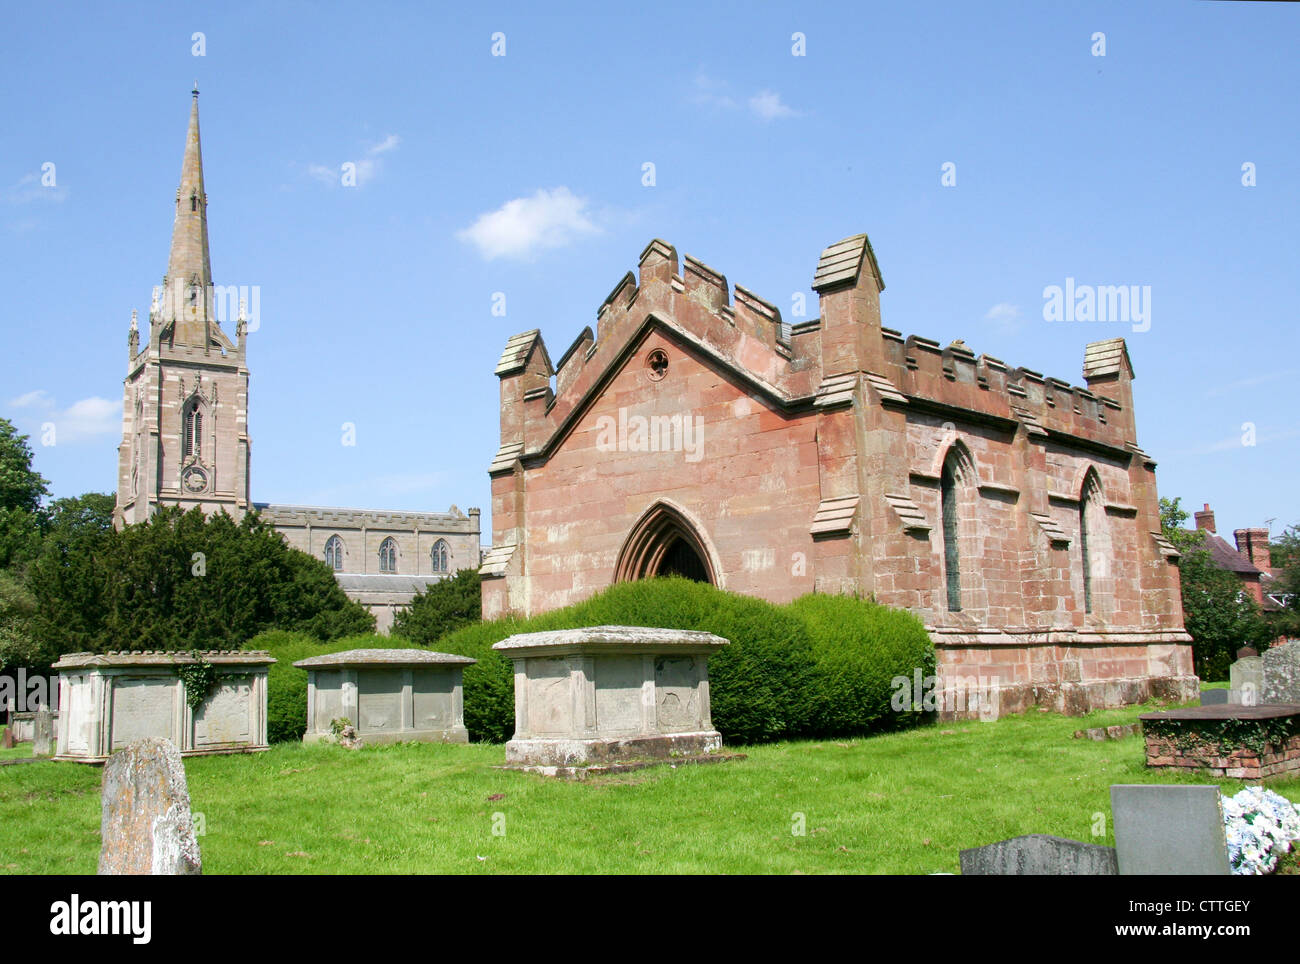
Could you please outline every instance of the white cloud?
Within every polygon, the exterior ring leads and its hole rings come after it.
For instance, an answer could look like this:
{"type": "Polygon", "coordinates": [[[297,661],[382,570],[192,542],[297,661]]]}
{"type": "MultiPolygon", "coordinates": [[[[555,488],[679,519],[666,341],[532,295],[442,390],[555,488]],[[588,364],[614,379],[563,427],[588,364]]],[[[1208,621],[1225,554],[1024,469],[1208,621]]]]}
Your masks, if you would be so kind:
{"type": "Polygon", "coordinates": [[[1241,389],[1250,388],[1285,377],[1289,377],[1297,374],[1297,369],[1292,368],[1278,371],[1263,373],[1213,387],[1206,392],[1206,397],[1214,397],[1234,393],[1241,389]]]}
{"type": "Polygon", "coordinates": [[[372,156],[385,153],[396,148],[400,144],[401,140],[399,136],[394,134],[389,134],[381,141],[369,148],[367,153],[372,156]]]}
{"type": "Polygon", "coordinates": [[[990,322],[994,327],[1003,332],[1011,332],[1019,329],[1023,320],[1018,306],[1004,302],[993,305],[985,314],[984,320],[990,322]]]}
{"type": "MultiPolygon", "coordinates": [[[[364,158],[343,162],[353,164],[355,179],[355,186],[360,187],[375,179],[382,169],[381,155],[394,151],[401,144],[401,137],[395,134],[388,134],[381,140],[364,149],[364,158]]],[[[309,176],[326,185],[334,187],[343,186],[343,163],[333,167],[324,164],[312,163],[307,166],[307,172],[309,176]]]]}
{"type": "Polygon", "coordinates": [[[798,112],[783,102],[779,93],[768,89],[760,90],[743,103],[729,93],[727,83],[699,71],[694,78],[688,98],[694,105],[723,110],[738,110],[745,106],[752,115],[765,122],[785,118],[799,116],[798,112]]]}
{"type": "Polygon", "coordinates": [[[734,109],[739,106],[733,98],[724,92],[725,83],[717,80],[699,71],[695,76],[690,100],[694,103],[699,105],[725,109],[734,109]]]}
{"type": "Polygon", "coordinates": [[[86,440],[108,435],[119,435],[122,429],[122,402],[94,396],[76,401],[64,409],[59,409],[55,399],[46,390],[34,390],[7,402],[9,408],[24,410],[23,415],[16,419],[23,431],[36,437],[45,437],[47,424],[54,426],[54,444],[86,440]]]}
{"type": "Polygon", "coordinates": [[[588,212],[588,201],[571,193],[567,187],[562,186],[550,190],[540,189],[531,197],[511,199],[497,209],[480,215],[470,227],[457,232],[457,238],[473,244],[484,259],[491,260],[500,257],[530,260],[542,250],[566,246],[582,238],[598,234],[602,231],[592,220],[588,212]]]}
{"type": "Polygon", "coordinates": [[[765,121],[797,116],[797,112],[784,103],[778,93],[768,90],[763,90],[751,97],[748,102],[750,110],[754,115],[765,121]]]}
{"type": "Polygon", "coordinates": [[[24,394],[8,402],[9,407],[16,408],[25,408],[37,406],[44,408],[51,406],[53,402],[48,392],[42,389],[38,389],[24,394]]]}
{"type": "Polygon", "coordinates": [[[330,168],[319,164],[310,164],[307,169],[309,175],[327,185],[334,186],[340,184],[341,173],[339,170],[330,168]]]}
{"type": "Polygon", "coordinates": [[[47,186],[41,183],[41,174],[31,173],[22,177],[12,186],[0,193],[0,200],[8,204],[19,205],[44,201],[59,203],[65,200],[68,192],[63,186],[47,186]]]}
{"type": "Polygon", "coordinates": [[[114,401],[98,397],[89,397],[75,402],[52,419],[60,441],[85,439],[105,435],[121,434],[122,426],[122,400],[114,401]]]}
{"type": "MultiPolygon", "coordinates": [[[[1228,451],[1243,451],[1255,447],[1243,445],[1243,433],[1235,433],[1213,442],[1162,453],[1165,458],[1177,458],[1210,455],[1228,451]]],[[[1257,446],[1290,440],[1300,435],[1300,429],[1291,429],[1286,431],[1260,433],[1254,441],[1257,446]]]]}

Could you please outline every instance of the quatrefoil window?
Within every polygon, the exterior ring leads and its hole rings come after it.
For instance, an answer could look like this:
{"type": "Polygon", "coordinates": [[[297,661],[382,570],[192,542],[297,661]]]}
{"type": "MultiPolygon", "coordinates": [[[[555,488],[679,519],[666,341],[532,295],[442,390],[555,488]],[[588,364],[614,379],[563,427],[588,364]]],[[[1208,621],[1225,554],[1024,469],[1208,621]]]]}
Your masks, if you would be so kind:
{"type": "Polygon", "coordinates": [[[647,367],[650,378],[655,381],[663,380],[667,372],[669,362],[668,357],[664,351],[660,349],[656,349],[651,352],[647,358],[647,367]]]}

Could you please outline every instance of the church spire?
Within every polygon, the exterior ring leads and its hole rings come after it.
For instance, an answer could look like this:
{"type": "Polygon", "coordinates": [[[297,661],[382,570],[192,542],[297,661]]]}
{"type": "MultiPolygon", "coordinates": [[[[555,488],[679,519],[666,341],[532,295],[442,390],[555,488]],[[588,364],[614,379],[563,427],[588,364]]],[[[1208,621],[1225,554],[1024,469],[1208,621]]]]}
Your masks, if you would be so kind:
{"type": "Polygon", "coordinates": [[[180,182],[176,197],[175,218],[167,271],[164,281],[165,297],[162,309],[162,321],[167,324],[177,322],[172,339],[183,344],[207,347],[210,336],[210,326],[215,324],[211,294],[212,283],[206,213],[207,200],[204,186],[198,110],[198,91],[196,82],[193,94],[180,182]]]}

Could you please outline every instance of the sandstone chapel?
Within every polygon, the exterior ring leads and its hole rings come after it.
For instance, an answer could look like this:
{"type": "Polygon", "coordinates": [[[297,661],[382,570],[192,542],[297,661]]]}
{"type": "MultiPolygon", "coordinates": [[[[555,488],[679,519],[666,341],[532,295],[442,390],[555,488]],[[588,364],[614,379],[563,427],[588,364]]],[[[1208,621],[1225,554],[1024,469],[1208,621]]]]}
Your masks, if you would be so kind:
{"type": "Polygon", "coordinates": [[[454,506],[444,513],[375,510],[253,503],[250,497],[251,444],[248,425],[247,316],[237,288],[212,285],[199,124],[197,89],[192,100],[167,269],[161,287],[155,289],[144,346],[135,311],[132,315],[124,393],[123,440],[120,446],[115,525],[145,521],[159,505],[199,507],[209,515],[223,510],[238,520],[253,508],[295,547],[324,560],[332,568],[342,589],[374,613],[379,631],[388,631],[395,611],[430,584],[464,568],[479,566],[480,511],[472,507],[466,515],[454,506]],[[234,320],[234,340],[220,324],[234,320]]]}
{"type": "Polygon", "coordinates": [[[483,614],[535,613],[573,603],[617,581],[673,572],[780,603],[813,591],[857,594],[919,615],[935,643],[940,688],[962,679],[993,679],[1001,712],[1017,712],[1035,703],[1073,714],[1162,696],[1186,700],[1199,690],[1182,617],[1176,549],[1162,537],[1153,460],[1138,446],[1131,385],[1135,373],[1123,338],[1094,342],[1083,351],[1084,388],[968,350],[882,327],[879,298],[885,284],[868,238],[860,233],[824,249],[814,271],[821,318],[787,326],[773,304],[663,241],[653,240],[597,310],[596,332],[586,327],[554,364],[537,329],[509,338],[495,371],[500,387],[500,446],[491,467],[493,542],[483,562],[483,614]]]}

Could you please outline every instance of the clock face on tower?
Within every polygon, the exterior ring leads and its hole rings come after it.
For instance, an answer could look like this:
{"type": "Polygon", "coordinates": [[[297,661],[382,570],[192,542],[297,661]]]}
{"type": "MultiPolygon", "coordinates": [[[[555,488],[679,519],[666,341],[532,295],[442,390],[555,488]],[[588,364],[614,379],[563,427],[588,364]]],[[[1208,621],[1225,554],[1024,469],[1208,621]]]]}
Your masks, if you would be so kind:
{"type": "Polygon", "coordinates": [[[182,482],[185,489],[191,492],[201,492],[206,489],[208,482],[208,478],[206,472],[200,466],[191,466],[184,471],[182,482]]]}

